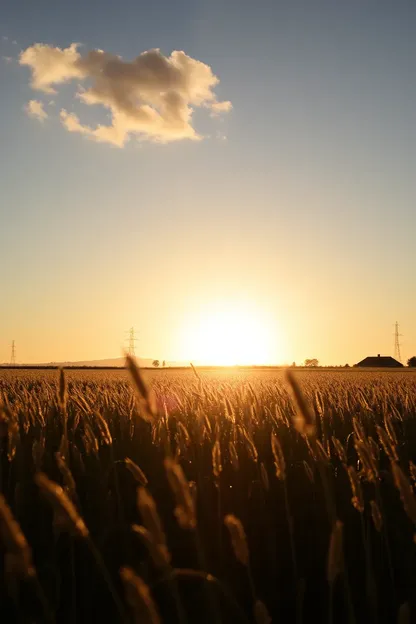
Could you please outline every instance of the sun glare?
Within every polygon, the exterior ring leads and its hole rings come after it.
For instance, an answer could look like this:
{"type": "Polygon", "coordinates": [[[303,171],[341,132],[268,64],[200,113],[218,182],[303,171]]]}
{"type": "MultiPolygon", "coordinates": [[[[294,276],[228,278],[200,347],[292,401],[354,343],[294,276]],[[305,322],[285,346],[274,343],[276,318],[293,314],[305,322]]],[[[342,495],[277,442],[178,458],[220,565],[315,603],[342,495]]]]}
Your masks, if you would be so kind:
{"type": "Polygon", "coordinates": [[[187,326],[185,333],[186,354],[197,364],[230,366],[237,365],[249,365],[270,364],[276,361],[273,347],[275,346],[275,329],[264,317],[261,313],[246,306],[228,305],[221,303],[204,310],[202,315],[187,326]]]}

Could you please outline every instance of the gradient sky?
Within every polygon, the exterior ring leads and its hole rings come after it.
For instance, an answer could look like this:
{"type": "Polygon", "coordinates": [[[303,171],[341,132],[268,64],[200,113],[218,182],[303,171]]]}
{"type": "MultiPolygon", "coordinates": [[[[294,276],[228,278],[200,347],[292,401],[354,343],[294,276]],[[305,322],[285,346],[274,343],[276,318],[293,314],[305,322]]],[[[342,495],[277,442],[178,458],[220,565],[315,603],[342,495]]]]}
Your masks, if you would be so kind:
{"type": "Polygon", "coordinates": [[[46,1],[0,0],[1,109],[0,120],[0,264],[1,268],[0,361],[9,361],[11,340],[16,340],[18,361],[29,362],[93,359],[119,356],[126,330],[133,324],[139,333],[139,355],[169,360],[197,359],[184,335],[212,306],[255,307],[270,336],[270,361],[278,363],[315,357],[325,364],[354,363],[368,354],[393,354],[394,321],[401,323],[404,359],[416,353],[416,254],[415,249],[416,217],[416,4],[408,1],[232,0],[188,0],[142,3],[135,0],[46,1]],[[215,91],[219,99],[232,101],[233,110],[215,119],[202,109],[195,110],[193,125],[205,138],[200,141],[185,140],[164,144],[132,139],[122,149],[66,131],[58,120],[61,107],[77,113],[84,124],[102,123],[103,111],[74,100],[77,83],[63,84],[53,98],[30,88],[30,68],[18,65],[19,52],[38,42],[64,48],[77,41],[86,50],[98,48],[130,60],[145,50],[159,47],[166,56],[178,49],[210,66],[220,81],[215,91]],[[26,114],[24,108],[31,98],[43,101],[49,117],[42,123],[26,114]]]}

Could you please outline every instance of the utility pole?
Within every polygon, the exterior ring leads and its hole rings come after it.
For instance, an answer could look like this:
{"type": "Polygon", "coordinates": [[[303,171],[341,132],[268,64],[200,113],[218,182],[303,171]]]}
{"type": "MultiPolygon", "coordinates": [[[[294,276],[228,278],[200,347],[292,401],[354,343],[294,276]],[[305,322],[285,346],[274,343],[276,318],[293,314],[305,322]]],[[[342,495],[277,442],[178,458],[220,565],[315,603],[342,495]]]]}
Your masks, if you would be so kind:
{"type": "Polygon", "coordinates": [[[15,366],[16,364],[16,353],[15,340],[13,340],[11,346],[11,357],[10,364],[11,366],[15,366]]]}
{"type": "Polygon", "coordinates": [[[128,354],[132,356],[133,357],[135,357],[135,343],[137,342],[137,338],[135,336],[135,332],[134,327],[131,327],[128,331],[128,339],[127,337],[128,343],[128,354]]]}
{"type": "Polygon", "coordinates": [[[403,335],[399,333],[399,325],[397,321],[396,320],[395,327],[395,331],[394,335],[395,339],[394,349],[395,359],[401,362],[401,357],[400,342],[399,337],[403,335]]]}

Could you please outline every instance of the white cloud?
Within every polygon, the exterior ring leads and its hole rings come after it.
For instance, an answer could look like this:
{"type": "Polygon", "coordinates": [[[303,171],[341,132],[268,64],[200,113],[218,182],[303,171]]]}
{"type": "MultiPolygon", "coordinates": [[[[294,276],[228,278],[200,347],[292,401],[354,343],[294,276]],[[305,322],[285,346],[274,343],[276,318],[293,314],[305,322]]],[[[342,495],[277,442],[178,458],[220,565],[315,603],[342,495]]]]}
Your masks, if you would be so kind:
{"type": "Polygon", "coordinates": [[[145,51],[132,61],[125,61],[120,57],[96,49],[81,56],[77,44],[72,43],[68,48],[62,49],[43,44],[36,44],[21,52],[19,63],[28,66],[32,73],[31,87],[47,93],[56,93],[54,86],[76,79],[80,82],[88,80],[86,87],[79,87],[77,98],[87,106],[100,105],[111,111],[111,124],[92,127],[82,124],[78,116],[63,109],[60,114],[61,122],[68,131],[80,133],[96,141],[110,143],[121,148],[133,134],[149,140],[166,142],[183,139],[197,140],[201,138],[192,126],[192,115],[194,108],[200,106],[210,109],[212,115],[228,112],[232,108],[230,102],[218,102],[214,90],[219,81],[208,65],[190,57],[181,51],[175,51],[169,56],[164,56],[159,49],[145,51]]]}
{"type": "Polygon", "coordinates": [[[85,77],[83,72],[76,65],[77,61],[81,58],[77,50],[77,46],[75,43],[65,49],[55,48],[51,46],[42,44],[36,44],[21,52],[19,60],[20,64],[29,66],[32,71],[32,79],[31,86],[35,89],[54,94],[56,92],[50,85],[57,84],[66,82],[74,78],[81,78],[85,77]]]}
{"type": "Polygon", "coordinates": [[[13,59],[12,57],[8,56],[2,56],[2,58],[5,62],[9,64],[12,63],[13,59]]]}
{"type": "Polygon", "coordinates": [[[42,122],[49,116],[44,109],[43,103],[37,100],[31,100],[26,104],[25,109],[26,113],[31,117],[38,120],[38,121],[42,122]]]}
{"type": "Polygon", "coordinates": [[[61,109],[60,115],[61,121],[65,128],[70,132],[78,132],[84,134],[91,135],[89,134],[93,131],[89,128],[81,124],[77,115],[73,113],[68,113],[65,109],[61,109]]]}

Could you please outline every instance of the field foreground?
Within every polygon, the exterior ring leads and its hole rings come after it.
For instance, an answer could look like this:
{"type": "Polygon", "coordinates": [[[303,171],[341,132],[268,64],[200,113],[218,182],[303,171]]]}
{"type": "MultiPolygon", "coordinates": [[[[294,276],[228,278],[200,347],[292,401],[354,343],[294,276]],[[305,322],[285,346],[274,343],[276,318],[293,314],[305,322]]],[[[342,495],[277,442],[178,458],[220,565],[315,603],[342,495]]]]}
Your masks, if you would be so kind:
{"type": "Polygon", "coordinates": [[[288,379],[279,371],[175,371],[139,372],[132,366],[132,371],[67,371],[61,377],[54,371],[0,371],[0,598],[4,622],[163,622],[175,623],[253,622],[404,623],[416,621],[416,496],[416,374],[408,371],[300,371],[288,379]]]}

